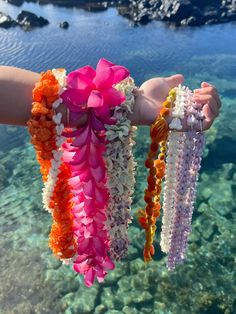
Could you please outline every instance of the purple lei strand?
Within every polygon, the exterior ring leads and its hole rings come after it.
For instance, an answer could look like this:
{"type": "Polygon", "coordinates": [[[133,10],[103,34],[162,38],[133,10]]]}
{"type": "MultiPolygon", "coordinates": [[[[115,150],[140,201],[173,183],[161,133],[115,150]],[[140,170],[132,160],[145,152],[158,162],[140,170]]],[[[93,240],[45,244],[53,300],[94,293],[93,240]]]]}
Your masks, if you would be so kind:
{"type": "Polygon", "coordinates": [[[201,156],[202,154],[204,141],[203,140],[204,136],[202,133],[198,133],[194,131],[189,131],[184,134],[184,148],[178,161],[177,178],[174,206],[174,214],[169,253],[168,256],[167,266],[169,270],[173,270],[176,264],[182,263],[185,257],[185,254],[187,247],[188,236],[191,231],[191,223],[193,211],[193,207],[196,195],[196,184],[201,161],[201,156]]]}
{"type": "Polygon", "coordinates": [[[199,171],[201,167],[201,163],[204,145],[205,140],[204,133],[201,132],[191,131],[189,132],[188,132],[187,136],[194,140],[194,148],[192,160],[191,165],[189,172],[189,188],[186,200],[186,203],[189,204],[189,210],[188,212],[189,216],[187,217],[186,224],[189,224],[189,232],[186,231],[183,235],[182,244],[182,249],[181,256],[185,257],[184,256],[187,249],[188,243],[188,237],[191,230],[192,217],[194,208],[194,204],[196,199],[196,191],[199,172],[199,171]]]}
{"type": "Polygon", "coordinates": [[[188,204],[185,202],[188,191],[189,184],[188,179],[188,173],[190,169],[191,165],[191,160],[190,147],[186,144],[190,144],[186,140],[186,135],[187,134],[183,133],[181,144],[183,148],[178,157],[177,163],[176,180],[176,185],[174,193],[174,200],[173,217],[171,234],[169,251],[167,263],[167,268],[170,270],[174,269],[176,264],[180,263],[183,260],[180,254],[182,250],[182,243],[183,233],[187,231],[185,222],[188,210],[188,204]]]}

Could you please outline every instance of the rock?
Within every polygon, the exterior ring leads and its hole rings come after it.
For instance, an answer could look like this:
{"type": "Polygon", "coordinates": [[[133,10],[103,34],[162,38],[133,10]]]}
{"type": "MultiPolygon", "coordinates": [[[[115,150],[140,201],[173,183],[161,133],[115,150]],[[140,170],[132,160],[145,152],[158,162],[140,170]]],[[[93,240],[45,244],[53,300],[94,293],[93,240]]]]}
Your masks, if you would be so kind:
{"type": "Polygon", "coordinates": [[[91,289],[85,289],[83,288],[79,289],[74,293],[70,292],[63,296],[62,301],[64,307],[69,309],[74,313],[79,313],[83,314],[87,313],[91,313],[94,311],[96,298],[97,298],[98,290],[96,286],[93,286],[89,288],[91,289]]]}
{"type": "Polygon", "coordinates": [[[26,29],[29,29],[35,27],[42,27],[49,24],[49,21],[41,16],[39,17],[33,13],[31,12],[22,10],[18,15],[16,20],[18,24],[22,27],[26,29]]]}
{"type": "Polygon", "coordinates": [[[24,2],[24,0],[7,0],[8,3],[18,6],[21,6],[24,2]]]}
{"type": "Polygon", "coordinates": [[[235,12],[228,12],[226,15],[226,17],[225,21],[227,22],[228,21],[235,21],[236,19],[236,9],[235,12]]]}
{"type": "Polygon", "coordinates": [[[118,13],[131,20],[136,24],[145,24],[154,19],[162,20],[178,26],[197,26],[205,24],[221,23],[233,20],[236,20],[236,7],[233,0],[226,1],[218,0],[215,1],[211,0],[174,0],[176,1],[168,0],[162,0],[158,1],[150,0],[139,0],[135,1],[122,1],[122,6],[118,6],[118,13]]]}
{"type": "Polygon", "coordinates": [[[105,280],[104,284],[110,286],[114,284],[123,276],[125,276],[126,272],[128,271],[127,266],[127,262],[118,262],[116,266],[115,271],[109,272],[108,273],[105,280]]]}
{"type": "Polygon", "coordinates": [[[0,12],[0,27],[8,29],[6,28],[8,28],[12,26],[18,25],[17,24],[10,16],[5,14],[2,12],[0,12]]]}
{"type": "Polygon", "coordinates": [[[66,21],[62,21],[64,22],[59,23],[60,28],[67,29],[69,27],[69,23],[66,21]]]}
{"type": "Polygon", "coordinates": [[[122,313],[127,314],[138,314],[138,310],[136,308],[132,308],[132,307],[125,306],[124,308],[123,306],[122,313]]]}
{"type": "Polygon", "coordinates": [[[164,5],[164,9],[165,15],[164,19],[168,19],[169,21],[173,21],[177,23],[178,23],[182,20],[189,17],[191,14],[192,9],[191,2],[188,0],[183,0],[175,2],[171,1],[167,1],[167,4],[164,5]]]}
{"type": "Polygon", "coordinates": [[[96,306],[94,313],[95,314],[104,314],[106,311],[106,306],[105,308],[104,304],[99,304],[101,305],[96,306]]]}
{"type": "Polygon", "coordinates": [[[0,166],[0,174],[1,172],[0,181],[0,190],[5,187],[6,184],[7,186],[7,181],[9,172],[7,168],[5,168],[1,163],[0,166]]]}
{"type": "MultiPolygon", "coordinates": [[[[38,0],[39,4],[44,4],[51,3],[58,6],[71,7],[78,7],[90,11],[96,12],[105,10],[109,7],[117,7],[119,14],[129,19],[135,24],[146,24],[154,19],[162,20],[178,26],[197,26],[205,24],[219,23],[223,23],[236,20],[236,9],[235,0],[175,0],[135,0],[137,1],[129,0],[110,0],[106,1],[98,0],[87,1],[81,0],[38,0]]],[[[8,0],[8,2],[18,6],[22,4],[24,0],[8,0]]],[[[30,0],[33,2],[38,2],[35,0],[30,0]]]]}
{"type": "Polygon", "coordinates": [[[107,10],[108,6],[107,2],[98,3],[90,2],[86,3],[85,1],[85,4],[84,9],[88,11],[95,12],[103,11],[107,10]]]}

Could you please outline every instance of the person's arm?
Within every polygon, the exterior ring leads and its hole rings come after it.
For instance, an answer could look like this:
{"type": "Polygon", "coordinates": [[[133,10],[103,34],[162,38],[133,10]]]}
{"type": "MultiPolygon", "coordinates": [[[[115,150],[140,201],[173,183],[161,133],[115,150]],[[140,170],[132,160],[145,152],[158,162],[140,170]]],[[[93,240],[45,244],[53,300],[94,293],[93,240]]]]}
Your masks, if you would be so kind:
{"type": "MultiPolygon", "coordinates": [[[[39,80],[40,74],[35,72],[15,67],[7,66],[0,66],[0,124],[9,124],[26,126],[31,114],[32,100],[32,91],[37,81],[39,80]]],[[[133,125],[150,125],[155,119],[160,110],[162,102],[164,101],[166,96],[168,95],[169,89],[183,83],[183,76],[179,74],[165,78],[153,78],[143,83],[137,93],[135,109],[134,114],[129,117],[133,125]]],[[[208,129],[211,125],[218,114],[220,106],[220,100],[216,89],[208,84],[206,82],[207,86],[203,84],[201,89],[198,92],[198,100],[202,105],[205,101],[205,111],[207,118],[207,122],[204,126],[204,129],[208,129]]],[[[66,127],[66,108],[62,103],[56,111],[62,113],[62,121],[66,127]]],[[[77,126],[84,124],[87,116],[83,116],[78,122],[77,126]]]]}
{"type": "Polygon", "coordinates": [[[30,71],[19,68],[7,66],[0,66],[0,123],[5,124],[22,125],[26,125],[26,123],[30,117],[32,104],[32,90],[35,84],[39,79],[40,74],[30,71]]]}

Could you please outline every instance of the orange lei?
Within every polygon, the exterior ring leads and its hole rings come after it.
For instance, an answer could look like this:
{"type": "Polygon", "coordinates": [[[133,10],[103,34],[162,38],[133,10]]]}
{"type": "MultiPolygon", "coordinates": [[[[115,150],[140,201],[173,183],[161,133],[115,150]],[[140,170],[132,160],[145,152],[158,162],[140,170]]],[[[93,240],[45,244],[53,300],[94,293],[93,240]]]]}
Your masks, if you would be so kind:
{"type": "Polygon", "coordinates": [[[160,202],[160,197],[162,188],[161,186],[163,178],[165,174],[165,165],[166,143],[169,129],[168,124],[165,118],[169,115],[172,104],[174,100],[173,96],[173,91],[171,90],[167,99],[162,105],[162,108],[159,115],[152,125],[150,129],[151,143],[149,152],[146,160],[145,165],[149,170],[149,174],[147,178],[148,187],[145,191],[144,199],[146,203],[145,211],[140,209],[138,212],[138,219],[141,226],[145,229],[146,239],[143,253],[144,261],[147,262],[151,261],[154,254],[154,248],[153,244],[156,228],[156,221],[160,214],[161,205],[160,202]],[[157,153],[160,147],[160,152],[156,160],[155,157],[157,153]]]}
{"type": "Polygon", "coordinates": [[[65,178],[71,178],[71,173],[67,165],[66,166],[63,162],[60,167],[60,173],[59,173],[56,185],[54,189],[53,196],[50,202],[50,207],[53,208],[52,214],[54,222],[53,222],[50,235],[49,246],[53,252],[58,258],[63,259],[67,259],[71,258],[75,255],[77,246],[74,238],[73,225],[73,216],[71,211],[72,207],[71,199],[73,196],[70,191],[70,187],[65,178]]]}
{"type": "MultiPolygon", "coordinates": [[[[31,136],[31,142],[34,146],[36,153],[36,158],[40,165],[40,170],[43,182],[47,181],[53,157],[52,150],[57,150],[56,139],[56,125],[52,119],[55,113],[52,106],[53,102],[59,98],[59,94],[60,86],[52,71],[48,70],[47,72],[41,72],[40,80],[36,84],[32,92],[33,100],[31,113],[31,117],[27,123],[29,132],[31,136]]],[[[51,231],[49,245],[55,255],[60,258],[63,259],[71,258],[76,253],[76,246],[73,234],[73,230],[72,226],[73,222],[73,217],[71,212],[72,204],[70,200],[72,196],[69,191],[69,186],[67,183],[68,178],[70,178],[70,171],[63,163],[60,168],[61,171],[58,177],[50,203],[50,206],[52,210],[52,216],[54,220],[51,231]]]]}

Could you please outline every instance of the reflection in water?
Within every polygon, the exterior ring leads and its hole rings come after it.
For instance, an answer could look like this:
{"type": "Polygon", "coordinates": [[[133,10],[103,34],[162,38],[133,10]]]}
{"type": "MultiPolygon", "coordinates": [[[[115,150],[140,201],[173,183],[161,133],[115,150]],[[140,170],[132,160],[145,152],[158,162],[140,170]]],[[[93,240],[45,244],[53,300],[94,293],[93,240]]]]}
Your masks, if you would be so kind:
{"type": "MultiPolygon", "coordinates": [[[[41,6],[25,2],[22,8],[18,8],[1,1],[0,10],[15,18],[20,9],[27,9],[50,20],[50,24],[46,27],[28,32],[23,32],[20,28],[0,29],[0,48],[1,64],[21,67],[39,72],[54,67],[65,67],[69,72],[85,64],[95,65],[100,57],[104,57],[129,68],[138,85],[148,77],[184,73],[185,83],[192,88],[198,87],[203,79],[216,85],[222,97],[222,112],[220,117],[208,132],[206,149],[199,183],[197,204],[193,222],[193,230],[185,264],[180,266],[172,273],[168,273],[165,266],[166,258],[160,251],[159,242],[160,221],[157,226],[156,251],[156,260],[149,265],[145,265],[142,260],[142,251],[144,236],[135,219],[130,229],[130,235],[132,242],[127,260],[116,264],[116,270],[108,275],[104,284],[96,285],[89,289],[85,288],[81,279],[72,270],[55,259],[47,247],[47,238],[51,221],[47,213],[42,211],[41,194],[42,184],[33,148],[29,143],[29,137],[26,128],[4,126],[0,127],[0,260],[1,271],[0,298],[0,313],[102,313],[234,313],[235,281],[233,275],[235,271],[234,257],[235,253],[236,220],[236,149],[236,108],[235,104],[236,46],[234,39],[236,35],[236,25],[232,23],[198,28],[171,29],[159,22],[153,22],[143,27],[131,28],[129,22],[118,15],[115,9],[95,14],[76,9],[57,8],[50,5],[41,6]],[[67,30],[59,29],[59,22],[64,20],[68,20],[71,27],[67,30]]],[[[143,163],[148,147],[148,128],[140,127],[135,151],[138,164],[136,192],[134,198],[133,211],[143,205],[142,194],[146,184],[143,163]]]]}

